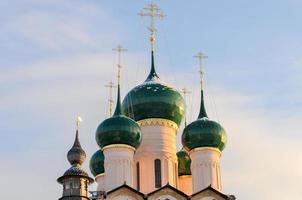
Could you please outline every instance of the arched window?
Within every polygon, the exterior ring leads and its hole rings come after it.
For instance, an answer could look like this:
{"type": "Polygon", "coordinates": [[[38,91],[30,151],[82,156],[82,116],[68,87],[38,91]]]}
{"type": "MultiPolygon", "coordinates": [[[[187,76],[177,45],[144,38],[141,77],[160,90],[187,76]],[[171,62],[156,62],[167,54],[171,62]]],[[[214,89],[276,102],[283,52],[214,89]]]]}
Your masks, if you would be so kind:
{"type": "Polygon", "coordinates": [[[161,161],[158,159],[157,158],[154,162],[155,176],[155,188],[160,188],[161,186],[161,161]]]}
{"type": "Polygon", "coordinates": [[[139,162],[137,162],[136,167],[137,182],[137,190],[140,191],[140,167],[139,162]]]}

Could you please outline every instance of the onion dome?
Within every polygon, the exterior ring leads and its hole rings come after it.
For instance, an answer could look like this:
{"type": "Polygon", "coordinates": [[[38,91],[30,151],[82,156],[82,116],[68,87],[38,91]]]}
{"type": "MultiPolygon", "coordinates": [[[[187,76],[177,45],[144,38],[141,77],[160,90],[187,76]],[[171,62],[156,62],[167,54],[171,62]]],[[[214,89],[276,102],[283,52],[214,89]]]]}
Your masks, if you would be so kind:
{"type": "Polygon", "coordinates": [[[88,173],[83,170],[81,166],[85,160],[86,158],[86,154],[84,150],[82,148],[80,144],[78,134],[78,129],[76,132],[76,135],[74,143],[72,147],[68,152],[67,154],[67,158],[69,162],[72,166],[59,178],[58,177],[57,181],[62,184],[65,178],[70,177],[75,177],[73,176],[85,178],[90,182],[88,183],[93,183],[93,179],[90,177],[89,177],[88,173]]]}
{"type": "Polygon", "coordinates": [[[189,151],[195,148],[202,147],[210,147],[217,148],[221,151],[223,150],[225,146],[227,141],[227,137],[224,128],[218,123],[208,118],[204,105],[203,90],[201,90],[201,99],[200,112],[197,120],[193,122],[186,126],[183,132],[182,137],[182,143],[185,148],[189,151]]]}
{"type": "Polygon", "coordinates": [[[78,129],[76,132],[76,135],[74,143],[72,147],[68,152],[67,156],[68,160],[72,166],[77,164],[82,165],[82,164],[86,158],[86,154],[84,150],[82,148],[79,141],[78,134],[78,129]]]}
{"type": "Polygon", "coordinates": [[[129,145],[135,148],[136,148],[140,145],[142,137],[141,136],[141,131],[139,126],[135,121],[128,117],[124,115],[121,107],[120,96],[120,87],[118,84],[118,94],[116,108],[114,113],[113,116],[103,121],[98,127],[96,133],[96,141],[100,148],[103,148],[108,145],[118,144],[122,144],[129,145]]]}
{"type": "Polygon", "coordinates": [[[104,162],[105,158],[103,153],[102,150],[97,150],[99,151],[96,151],[93,155],[90,160],[90,164],[89,165],[91,173],[95,176],[102,174],[105,172],[104,166],[104,162]]]}
{"type": "Polygon", "coordinates": [[[160,79],[155,70],[154,61],[154,53],[152,50],[151,61],[151,69],[150,73],[144,83],[133,88],[126,96],[123,102],[123,109],[126,115],[137,121],[152,118],[160,118],[170,120],[174,122],[179,126],[184,116],[185,110],[185,105],[184,100],[181,94],[175,89],[163,83],[160,79]]]}
{"type": "Polygon", "coordinates": [[[186,150],[182,148],[178,153],[177,151],[178,165],[178,175],[180,176],[187,175],[191,175],[191,160],[186,150]]]}

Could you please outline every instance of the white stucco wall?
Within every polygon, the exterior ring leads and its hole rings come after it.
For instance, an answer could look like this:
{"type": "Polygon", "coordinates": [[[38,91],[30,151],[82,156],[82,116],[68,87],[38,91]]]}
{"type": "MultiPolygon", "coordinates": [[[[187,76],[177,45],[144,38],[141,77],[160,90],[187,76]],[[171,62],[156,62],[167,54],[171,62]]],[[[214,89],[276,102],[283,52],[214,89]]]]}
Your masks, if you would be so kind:
{"type": "Polygon", "coordinates": [[[95,177],[95,180],[97,184],[97,191],[105,191],[105,174],[103,173],[104,174],[100,174],[95,177]]]}
{"type": "MultiPolygon", "coordinates": [[[[140,146],[137,150],[134,156],[134,161],[135,167],[137,162],[139,162],[140,168],[140,191],[144,193],[148,193],[155,190],[155,183],[154,160],[157,159],[161,159],[161,173],[162,187],[168,183],[176,188],[177,182],[177,167],[176,144],[176,134],[177,128],[172,122],[168,122],[168,120],[154,119],[153,123],[139,123],[141,127],[143,137],[142,142],[140,146]],[[174,126],[170,125],[173,124],[174,126]]],[[[135,188],[137,188],[136,173],[135,174],[135,188]]]]}
{"type": "Polygon", "coordinates": [[[125,183],[131,187],[134,187],[133,182],[133,157],[135,149],[133,147],[126,145],[110,145],[103,148],[103,151],[105,158],[104,164],[106,177],[105,184],[105,191],[108,191],[120,186],[124,184],[125,183]]]}
{"type": "Polygon", "coordinates": [[[220,164],[220,159],[221,153],[218,149],[205,147],[206,148],[198,148],[194,149],[189,152],[192,161],[191,165],[192,177],[193,189],[193,193],[198,192],[207,187],[210,185],[215,189],[219,191],[223,190],[222,189],[221,185],[220,164]]]}

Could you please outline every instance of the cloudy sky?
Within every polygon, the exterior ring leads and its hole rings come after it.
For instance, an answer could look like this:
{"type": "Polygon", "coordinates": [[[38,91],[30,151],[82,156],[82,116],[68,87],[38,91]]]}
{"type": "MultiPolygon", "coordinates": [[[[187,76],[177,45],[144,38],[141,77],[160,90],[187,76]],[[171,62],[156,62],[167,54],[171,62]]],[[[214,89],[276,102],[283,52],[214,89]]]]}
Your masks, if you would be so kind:
{"type": "MultiPolygon", "coordinates": [[[[52,200],[61,197],[62,187],[55,181],[69,166],[66,155],[74,140],[76,115],[80,113],[83,119],[80,135],[81,142],[88,155],[85,166],[88,172],[89,157],[98,149],[94,137],[95,129],[99,123],[107,117],[108,107],[108,90],[103,86],[115,78],[117,57],[111,49],[121,44],[129,50],[123,55],[122,84],[122,94],[125,95],[130,89],[144,80],[149,69],[150,54],[147,28],[149,19],[142,19],[136,14],[149,2],[145,0],[118,1],[84,0],[12,0],[0,2],[0,55],[0,131],[1,180],[0,184],[2,199],[39,199],[52,200]]],[[[187,101],[187,117],[189,121],[196,119],[199,99],[198,66],[192,56],[201,50],[210,57],[205,61],[207,109],[211,118],[220,122],[227,130],[229,142],[222,156],[222,169],[224,192],[237,195],[238,199],[250,200],[285,199],[298,200],[302,198],[302,150],[300,128],[302,117],[302,51],[301,0],[253,0],[231,0],[227,1],[199,0],[184,1],[158,0],[156,1],[167,14],[167,19],[157,23],[158,32],[156,38],[156,68],[162,79],[179,89],[186,87],[191,91],[187,101]]]]}

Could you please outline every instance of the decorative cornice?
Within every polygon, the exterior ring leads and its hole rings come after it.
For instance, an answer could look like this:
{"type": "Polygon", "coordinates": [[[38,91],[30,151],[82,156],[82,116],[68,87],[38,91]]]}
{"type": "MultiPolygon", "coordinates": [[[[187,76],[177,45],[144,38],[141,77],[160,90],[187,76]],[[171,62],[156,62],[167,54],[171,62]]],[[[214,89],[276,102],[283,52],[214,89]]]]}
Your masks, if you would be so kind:
{"type": "Polygon", "coordinates": [[[178,125],[174,122],[173,121],[161,118],[147,118],[149,119],[145,119],[137,121],[137,123],[140,125],[138,126],[154,125],[159,125],[168,126],[176,130],[178,129],[178,125]]]}
{"type": "Polygon", "coordinates": [[[189,153],[190,153],[190,154],[194,152],[207,150],[214,151],[218,152],[219,154],[220,155],[221,155],[221,151],[217,148],[211,147],[199,147],[197,148],[192,149],[189,153]]]}
{"type": "Polygon", "coordinates": [[[134,151],[137,150],[135,148],[129,145],[123,144],[111,144],[113,145],[108,145],[102,148],[102,152],[103,151],[110,148],[126,148],[130,149],[134,151]]]}

